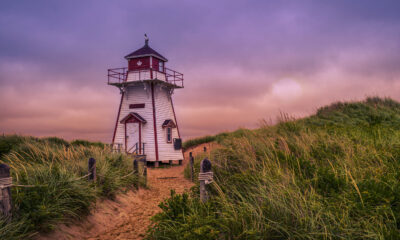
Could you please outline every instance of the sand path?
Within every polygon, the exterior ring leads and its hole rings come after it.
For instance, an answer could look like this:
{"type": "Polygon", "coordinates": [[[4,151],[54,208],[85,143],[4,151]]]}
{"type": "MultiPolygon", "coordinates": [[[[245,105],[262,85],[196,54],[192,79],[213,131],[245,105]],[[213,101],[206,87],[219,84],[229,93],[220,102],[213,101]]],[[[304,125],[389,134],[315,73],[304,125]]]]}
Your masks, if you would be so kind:
{"type": "Polygon", "coordinates": [[[142,239],[145,235],[147,229],[150,223],[150,217],[160,211],[158,205],[161,201],[170,196],[171,189],[174,189],[178,193],[182,193],[189,190],[192,185],[192,183],[183,177],[184,166],[175,166],[168,168],[160,168],[156,169],[152,168],[148,168],[148,179],[149,189],[141,189],[130,197],[123,203],[129,209],[122,208],[119,209],[120,213],[117,219],[112,217],[108,220],[113,221],[117,221],[117,223],[96,234],[89,237],[87,239],[105,240],[118,239],[142,239]]]}
{"type": "Polygon", "coordinates": [[[98,203],[96,209],[84,220],[80,223],[73,223],[69,226],[65,225],[61,225],[58,230],[48,235],[40,235],[37,239],[43,240],[52,239],[94,239],[98,240],[125,239],[142,239],[145,235],[147,229],[150,223],[150,217],[160,211],[158,205],[161,201],[170,196],[170,190],[173,189],[178,193],[182,193],[189,190],[193,184],[188,180],[183,177],[184,163],[183,166],[174,166],[167,168],[148,168],[148,189],[140,189],[135,192],[130,191],[125,194],[119,194],[114,201],[106,200],[98,203]]]}
{"type": "MultiPolygon", "coordinates": [[[[182,166],[175,165],[167,168],[148,168],[148,189],[140,189],[135,192],[130,191],[125,194],[119,194],[114,201],[106,200],[98,203],[96,208],[83,222],[73,223],[69,225],[61,225],[57,231],[47,235],[39,235],[36,239],[44,240],[51,239],[87,239],[94,240],[129,239],[143,239],[150,222],[150,217],[161,211],[158,205],[161,201],[170,196],[171,189],[173,189],[178,193],[182,193],[189,190],[193,185],[190,181],[184,178],[183,173],[185,166],[188,162],[188,152],[186,152],[184,161],[182,166]]],[[[203,145],[190,150],[195,154],[202,151],[203,145]]]]}

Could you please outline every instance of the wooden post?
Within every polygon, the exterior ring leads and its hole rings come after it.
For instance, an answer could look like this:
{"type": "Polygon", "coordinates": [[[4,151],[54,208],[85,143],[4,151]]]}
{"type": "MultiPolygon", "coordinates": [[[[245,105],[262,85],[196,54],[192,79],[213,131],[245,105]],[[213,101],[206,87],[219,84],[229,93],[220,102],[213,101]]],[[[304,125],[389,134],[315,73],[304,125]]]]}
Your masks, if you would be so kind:
{"type": "Polygon", "coordinates": [[[12,180],[10,176],[10,168],[8,165],[4,164],[0,164],[0,179],[2,187],[1,189],[0,187],[0,211],[7,219],[7,221],[11,220],[12,203],[11,188],[12,180]]]}
{"type": "Polygon", "coordinates": [[[136,175],[138,174],[138,161],[135,159],[134,158],[133,165],[133,174],[136,175]]]}
{"type": "Polygon", "coordinates": [[[142,156],[140,159],[140,162],[144,163],[143,164],[143,173],[144,181],[144,185],[147,186],[147,163],[146,156],[142,156]]]}
{"type": "Polygon", "coordinates": [[[143,171],[144,178],[144,183],[146,187],[147,185],[147,164],[145,160],[144,163],[144,173],[143,171]]]}
{"type": "Polygon", "coordinates": [[[207,149],[205,145],[204,148],[204,152],[207,152],[207,149]]]}
{"type": "Polygon", "coordinates": [[[190,155],[189,159],[190,161],[191,177],[191,181],[194,182],[194,158],[192,154],[192,152],[190,152],[189,155],[190,155]]]}
{"type": "MultiPolygon", "coordinates": [[[[133,165],[133,175],[135,176],[138,181],[139,179],[139,174],[138,165],[138,161],[135,159],[134,158],[133,165]]],[[[140,188],[139,187],[139,183],[137,181],[136,185],[136,189],[140,188]]]]}
{"type": "Polygon", "coordinates": [[[96,160],[94,158],[90,158],[88,162],[88,175],[89,173],[88,180],[91,181],[96,182],[96,160]]]}
{"type": "MultiPolygon", "coordinates": [[[[208,199],[208,194],[206,188],[206,180],[202,180],[200,179],[200,199],[204,204],[208,199]]],[[[200,164],[200,173],[206,173],[211,172],[211,162],[206,158],[202,160],[200,164]]]]}

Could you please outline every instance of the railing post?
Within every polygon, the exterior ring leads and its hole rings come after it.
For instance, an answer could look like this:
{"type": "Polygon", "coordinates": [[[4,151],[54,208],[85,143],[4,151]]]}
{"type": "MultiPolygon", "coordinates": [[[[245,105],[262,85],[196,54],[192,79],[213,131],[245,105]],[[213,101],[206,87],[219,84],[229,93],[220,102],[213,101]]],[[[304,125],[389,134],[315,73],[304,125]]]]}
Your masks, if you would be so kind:
{"type": "Polygon", "coordinates": [[[199,180],[200,184],[200,200],[204,203],[208,200],[209,196],[207,192],[206,185],[212,182],[211,162],[206,158],[201,161],[200,166],[199,180]]]}
{"type": "Polygon", "coordinates": [[[189,158],[190,163],[191,175],[191,181],[194,182],[194,158],[192,154],[192,152],[190,152],[189,155],[190,155],[189,158]]]}
{"type": "Polygon", "coordinates": [[[91,181],[96,182],[96,160],[94,158],[90,158],[88,162],[88,175],[89,173],[88,180],[91,181]]]}
{"type": "Polygon", "coordinates": [[[12,200],[11,189],[12,179],[10,176],[10,168],[8,165],[4,164],[0,164],[0,211],[5,218],[9,221],[11,220],[12,206],[12,200]]]}

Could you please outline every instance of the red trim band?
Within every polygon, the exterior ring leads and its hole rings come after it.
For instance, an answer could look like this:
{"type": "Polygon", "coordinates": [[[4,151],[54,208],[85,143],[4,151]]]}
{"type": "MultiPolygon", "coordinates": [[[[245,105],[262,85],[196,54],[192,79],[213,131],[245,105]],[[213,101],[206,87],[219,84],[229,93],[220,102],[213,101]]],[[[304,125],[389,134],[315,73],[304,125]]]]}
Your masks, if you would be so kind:
{"type": "Polygon", "coordinates": [[[156,161],[159,161],[158,146],[157,129],[156,119],[156,115],[155,111],[156,111],[155,107],[154,90],[154,83],[151,83],[151,90],[152,98],[153,116],[153,121],[154,131],[155,145],[156,161]]]}
{"type": "Polygon", "coordinates": [[[121,100],[120,103],[117,117],[114,131],[113,135],[112,144],[113,146],[114,144],[115,138],[118,125],[120,115],[122,104],[123,99],[124,95],[124,91],[121,96],[121,100]]]}
{"type": "MultiPolygon", "coordinates": [[[[171,98],[171,103],[174,116],[174,118],[178,134],[178,136],[181,140],[182,141],[180,134],[178,123],[177,121],[175,112],[174,107],[172,96],[170,96],[171,98]]],[[[181,148],[182,156],[184,156],[183,148],[181,148]]]]}

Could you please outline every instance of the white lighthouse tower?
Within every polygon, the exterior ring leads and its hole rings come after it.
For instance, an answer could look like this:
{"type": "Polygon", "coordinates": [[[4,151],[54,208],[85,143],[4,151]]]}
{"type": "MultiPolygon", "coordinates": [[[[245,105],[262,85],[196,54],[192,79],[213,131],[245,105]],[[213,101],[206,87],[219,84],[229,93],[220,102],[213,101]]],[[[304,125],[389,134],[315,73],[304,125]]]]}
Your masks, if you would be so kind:
{"type": "Polygon", "coordinates": [[[152,162],[157,167],[161,161],[179,161],[180,164],[183,159],[182,144],[175,113],[172,99],[172,95],[175,89],[179,88],[183,88],[183,74],[167,68],[165,66],[167,59],[150,47],[146,36],[145,41],[145,45],[141,48],[125,56],[128,62],[128,67],[124,68],[108,69],[108,84],[118,87],[121,93],[121,100],[119,108],[112,141],[113,149],[117,151],[124,151],[129,154],[140,155],[145,155],[147,161],[152,162]]]}

